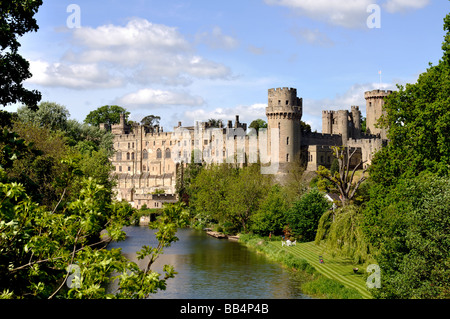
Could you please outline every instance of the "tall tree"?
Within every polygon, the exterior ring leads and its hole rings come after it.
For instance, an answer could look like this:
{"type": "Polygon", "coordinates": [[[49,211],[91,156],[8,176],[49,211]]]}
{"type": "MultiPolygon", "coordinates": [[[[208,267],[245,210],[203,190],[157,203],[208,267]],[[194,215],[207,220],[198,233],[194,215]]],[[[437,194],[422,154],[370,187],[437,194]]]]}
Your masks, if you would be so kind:
{"type": "Polygon", "coordinates": [[[399,85],[398,90],[387,97],[384,109],[386,113],[380,120],[381,125],[389,128],[388,134],[389,144],[375,155],[370,170],[370,175],[375,181],[387,186],[395,184],[398,179],[404,177],[414,177],[424,170],[444,175],[448,174],[450,169],[450,88],[450,14],[445,18],[444,28],[447,32],[443,46],[444,54],[438,65],[429,67],[427,71],[421,74],[415,84],[408,84],[404,87],[399,85]]]}
{"type": "Polygon", "coordinates": [[[24,88],[22,82],[32,76],[29,70],[29,62],[24,59],[18,52],[20,45],[18,37],[23,36],[25,33],[38,30],[38,26],[34,16],[42,4],[42,0],[10,0],[0,2],[0,75],[0,104],[5,106],[12,103],[21,102],[33,109],[37,109],[37,104],[41,98],[41,94],[35,90],[30,91],[24,88]]]}
{"type": "Polygon", "coordinates": [[[253,121],[252,121],[249,127],[249,128],[253,128],[257,131],[259,131],[260,128],[267,128],[267,122],[261,119],[257,119],[253,121]]]}
{"type": "Polygon", "coordinates": [[[102,123],[111,125],[112,124],[118,124],[120,121],[120,116],[123,112],[125,114],[125,118],[127,121],[130,114],[131,113],[127,111],[123,107],[115,105],[106,105],[101,107],[100,107],[95,110],[90,112],[86,117],[84,121],[85,123],[90,124],[94,126],[98,126],[102,123]]]}
{"type": "Polygon", "coordinates": [[[141,124],[151,130],[152,130],[159,125],[161,118],[160,116],[150,115],[148,115],[141,120],[141,124]]]}
{"type": "Polygon", "coordinates": [[[356,148],[352,150],[348,147],[332,147],[334,154],[338,161],[338,171],[335,171],[333,174],[323,166],[320,166],[317,172],[319,176],[331,182],[339,192],[342,205],[345,206],[353,199],[362,182],[364,182],[367,178],[364,174],[367,169],[364,169],[358,181],[354,184],[353,181],[356,171],[362,168],[363,163],[362,158],[351,171],[350,168],[353,156],[356,154],[357,150],[356,148]]]}

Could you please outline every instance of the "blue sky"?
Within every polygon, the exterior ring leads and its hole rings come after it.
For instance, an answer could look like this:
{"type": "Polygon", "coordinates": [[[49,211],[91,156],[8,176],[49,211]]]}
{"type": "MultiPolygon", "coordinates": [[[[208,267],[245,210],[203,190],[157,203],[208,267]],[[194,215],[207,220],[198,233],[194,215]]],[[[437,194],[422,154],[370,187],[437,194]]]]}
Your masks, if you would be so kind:
{"type": "MultiPolygon", "coordinates": [[[[295,87],[304,101],[303,120],[311,124],[314,130],[321,131],[321,110],[350,109],[350,105],[358,105],[365,116],[364,91],[375,89],[395,89],[397,84],[414,83],[419,75],[427,69],[429,63],[437,64],[442,55],[441,45],[444,37],[443,19],[450,10],[450,2],[446,0],[280,0],[211,1],[111,0],[81,1],[45,0],[36,17],[40,28],[38,32],[25,35],[21,40],[21,54],[31,62],[32,78],[26,81],[26,88],[41,90],[44,101],[52,101],[66,106],[74,119],[82,121],[90,111],[107,104],[121,105],[131,112],[131,119],[139,121],[146,115],[160,115],[165,131],[171,131],[179,120],[185,125],[193,125],[194,121],[215,118],[229,120],[240,114],[241,121],[249,123],[256,118],[265,118],[268,88],[295,87]],[[380,28],[370,28],[367,21],[375,11],[366,10],[373,4],[378,4],[380,20],[369,20],[379,23],[380,28]],[[70,4],[78,5],[79,11],[67,10],[70,4]],[[68,17],[71,22],[79,22],[79,28],[67,23],[68,17]],[[381,84],[379,74],[382,70],[381,84]]],[[[18,107],[14,105],[6,108],[12,112],[18,107]]]]}

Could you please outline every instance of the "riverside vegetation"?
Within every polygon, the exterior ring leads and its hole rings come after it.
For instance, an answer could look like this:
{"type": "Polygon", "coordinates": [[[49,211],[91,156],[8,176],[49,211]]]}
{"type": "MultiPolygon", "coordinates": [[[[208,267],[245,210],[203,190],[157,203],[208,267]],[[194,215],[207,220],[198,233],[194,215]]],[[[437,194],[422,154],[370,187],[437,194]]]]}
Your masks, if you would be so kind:
{"type": "Polygon", "coordinates": [[[2,37],[2,65],[4,77],[0,99],[2,105],[17,102],[25,103],[16,113],[0,112],[0,285],[0,298],[144,298],[166,287],[166,281],[175,275],[174,268],[167,264],[162,278],[150,268],[165,247],[177,240],[176,230],[189,224],[193,227],[211,227],[228,234],[240,234],[241,241],[291,268],[299,269],[305,277],[304,292],[328,298],[353,298],[366,297],[351,280],[343,284],[322,275],[306,255],[283,253],[280,243],[271,240],[282,235],[297,241],[299,248],[322,251],[333,258],[346,258],[361,268],[368,263],[377,263],[381,269],[382,288],[369,290],[373,298],[450,298],[450,292],[450,133],[450,14],[444,20],[445,36],[442,59],[420,76],[415,84],[408,84],[386,98],[385,113],[378,124],[389,128],[389,144],[375,155],[365,180],[353,180],[354,176],[335,165],[329,170],[320,167],[317,177],[308,183],[299,166],[293,164],[283,184],[276,183],[272,176],[261,175],[259,164],[245,166],[188,164],[181,180],[177,180],[177,190],[182,203],[166,206],[149,226],[157,229],[158,247],[143,247],[138,253],[138,258],[147,260],[146,270],[122,257],[120,250],[106,250],[108,240],[124,240],[125,234],[121,229],[135,220],[137,212],[127,202],[115,202],[112,190],[115,182],[111,177],[112,138],[110,134],[86,123],[82,124],[70,119],[66,107],[50,102],[39,103],[40,93],[26,91],[20,83],[31,76],[28,63],[19,55],[17,37],[38,28],[33,17],[42,1],[26,2],[17,13],[18,0],[2,3],[2,37]],[[339,192],[343,183],[352,189],[334,211],[323,195],[324,191],[339,192]],[[119,289],[108,294],[105,288],[111,280],[117,280],[119,289]]]}

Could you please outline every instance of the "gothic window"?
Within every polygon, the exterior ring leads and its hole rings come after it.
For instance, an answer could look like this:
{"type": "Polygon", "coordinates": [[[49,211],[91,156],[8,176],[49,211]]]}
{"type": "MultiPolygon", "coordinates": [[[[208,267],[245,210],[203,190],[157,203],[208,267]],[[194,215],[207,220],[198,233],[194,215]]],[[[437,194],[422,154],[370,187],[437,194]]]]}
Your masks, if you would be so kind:
{"type": "Polygon", "coordinates": [[[117,152],[116,155],[116,161],[122,161],[122,152],[117,152]]]}
{"type": "Polygon", "coordinates": [[[171,151],[168,147],[165,151],[165,158],[171,158],[171,151]]]}
{"type": "Polygon", "coordinates": [[[144,149],[143,152],[143,158],[144,160],[148,159],[148,153],[146,149],[144,149]]]}
{"type": "Polygon", "coordinates": [[[128,143],[128,148],[130,148],[130,143],[128,143]]]}
{"type": "Polygon", "coordinates": [[[161,159],[162,157],[162,153],[161,149],[158,148],[157,151],[157,159],[161,159]]]}
{"type": "Polygon", "coordinates": [[[134,141],[132,144],[132,148],[134,148],[134,141]]]}
{"type": "Polygon", "coordinates": [[[127,160],[130,160],[130,153],[128,151],[127,156],[127,160]]]}

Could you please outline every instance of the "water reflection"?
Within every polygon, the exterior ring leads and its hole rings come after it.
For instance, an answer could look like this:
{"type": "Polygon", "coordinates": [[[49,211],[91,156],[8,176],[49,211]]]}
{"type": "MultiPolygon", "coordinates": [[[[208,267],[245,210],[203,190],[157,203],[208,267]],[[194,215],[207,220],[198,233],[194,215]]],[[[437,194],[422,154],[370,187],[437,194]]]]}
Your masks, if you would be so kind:
{"type": "MultiPolygon", "coordinates": [[[[152,269],[161,273],[163,265],[168,264],[174,265],[175,269],[178,273],[173,279],[169,279],[167,283],[167,290],[151,296],[152,300],[160,298],[169,299],[283,299],[306,298],[299,289],[299,281],[294,274],[279,265],[235,242],[222,239],[211,238],[203,232],[189,229],[180,229],[177,234],[180,240],[165,250],[156,262],[152,269]]],[[[135,254],[143,245],[156,246],[157,242],[154,236],[154,231],[144,227],[127,227],[125,230],[128,236],[126,241],[118,243],[111,243],[110,248],[122,248],[122,253],[128,258],[139,264],[143,269],[146,265],[146,261],[137,261],[135,254]]]]}

